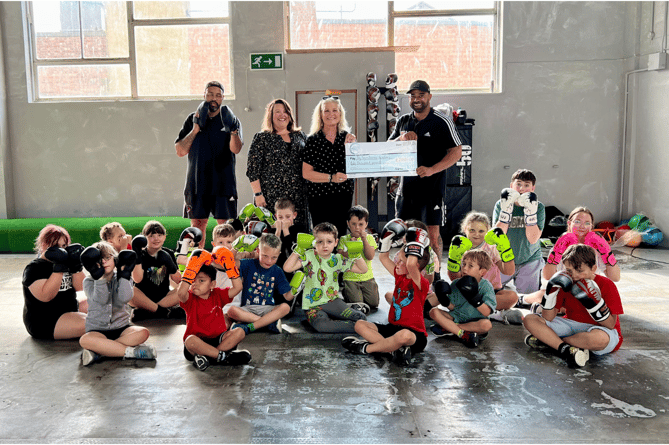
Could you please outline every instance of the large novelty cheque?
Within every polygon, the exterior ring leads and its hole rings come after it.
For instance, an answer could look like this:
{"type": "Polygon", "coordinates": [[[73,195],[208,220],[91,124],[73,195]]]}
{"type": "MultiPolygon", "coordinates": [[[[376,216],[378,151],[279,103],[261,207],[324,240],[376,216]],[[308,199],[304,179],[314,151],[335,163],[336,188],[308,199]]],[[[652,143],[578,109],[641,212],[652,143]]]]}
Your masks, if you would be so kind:
{"type": "Polygon", "coordinates": [[[417,141],[413,141],[357,142],[345,144],[346,156],[346,174],[348,178],[377,177],[404,176],[416,176],[417,162],[417,141]]]}

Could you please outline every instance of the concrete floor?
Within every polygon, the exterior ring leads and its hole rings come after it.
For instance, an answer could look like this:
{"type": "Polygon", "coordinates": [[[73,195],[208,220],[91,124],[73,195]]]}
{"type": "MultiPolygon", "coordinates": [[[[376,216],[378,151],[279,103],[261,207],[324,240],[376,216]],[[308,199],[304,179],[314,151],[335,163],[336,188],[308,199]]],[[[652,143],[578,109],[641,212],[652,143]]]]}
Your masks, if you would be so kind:
{"type": "MultiPolygon", "coordinates": [[[[284,334],[253,333],[241,344],[254,355],[250,365],[235,368],[215,367],[203,372],[196,370],[182,355],[183,324],[172,322],[146,322],[159,353],[157,361],[110,360],[85,368],[80,365],[80,348],[77,341],[52,342],[33,340],[22,325],[23,299],[21,289],[22,272],[31,255],[0,255],[0,308],[5,315],[0,320],[0,442],[15,442],[288,443],[356,443],[463,442],[558,443],[569,442],[648,443],[669,442],[669,328],[665,312],[669,298],[666,289],[669,265],[646,260],[669,262],[669,250],[636,249],[633,254],[645,260],[618,253],[623,272],[619,287],[626,313],[621,319],[625,341],[620,351],[603,358],[593,358],[583,369],[572,369],[552,355],[531,350],[523,344],[525,329],[496,323],[491,333],[478,349],[472,350],[452,340],[429,337],[428,347],[410,366],[402,369],[384,359],[351,355],[340,346],[341,335],[310,334],[302,325],[303,315],[286,320],[284,334]]],[[[392,289],[392,279],[375,263],[381,292],[392,289]]],[[[387,304],[369,318],[373,321],[387,321],[387,304]]]]}

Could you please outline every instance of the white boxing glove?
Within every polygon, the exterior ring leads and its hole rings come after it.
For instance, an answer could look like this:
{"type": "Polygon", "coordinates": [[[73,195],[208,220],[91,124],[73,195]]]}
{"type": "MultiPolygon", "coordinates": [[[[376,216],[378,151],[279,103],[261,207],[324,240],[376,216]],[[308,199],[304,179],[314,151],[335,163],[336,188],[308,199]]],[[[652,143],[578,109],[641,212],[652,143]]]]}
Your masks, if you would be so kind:
{"type": "Polygon", "coordinates": [[[514,204],[520,196],[520,193],[510,188],[506,188],[502,190],[501,195],[500,201],[501,207],[499,218],[500,222],[509,224],[512,218],[514,204]]]}

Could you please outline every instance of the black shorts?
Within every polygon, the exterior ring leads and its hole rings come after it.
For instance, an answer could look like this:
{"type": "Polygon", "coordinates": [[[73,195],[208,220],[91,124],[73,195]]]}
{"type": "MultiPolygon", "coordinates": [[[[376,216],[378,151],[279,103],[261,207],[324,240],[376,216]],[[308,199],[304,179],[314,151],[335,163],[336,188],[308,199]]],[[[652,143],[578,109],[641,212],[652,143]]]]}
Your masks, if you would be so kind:
{"type": "Polygon", "coordinates": [[[122,334],[124,330],[125,330],[132,325],[130,325],[124,326],[126,327],[110,330],[93,330],[89,332],[98,332],[106,336],[107,339],[112,340],[117,340],[122,334]]]}
{"type": "MultiPolygon", "coordinates": [[[[212,338],[207,338],[199,337],[201,340],[210,345],[216,348],[218,347],[220,343],[219,338],[220,340],[220,336],[212,338]]],[[[183,348],[184,356],[188,361],[193,361],[194,359],[194,355],[188,351],[184,344],[184,350],[183,348]]]]}
{"type": "Polygon", "coordinates": [[[225,220],[237,217],[237,199],[231,196],[222,196],[200,195],[191,196],[185,195],[184,214],[184,218],[193,219],[208,219],[211,213],[216,220],[225,220]]]}
{"type": "Polygon", "coordinates": [[[427,337],[424,333],[416,331],[410,328],[395,325],[387,323],[387,324],[374,323],[378,330],[379,334],[385,338],[389,338],[398,332],[405,329],[410,331],[414,333],[416,337],[416,340],[414,344],[410,346],[413,355],[422,352],[425,348],[427,344],[427,337]]]}
{"type": "Polygon", "coordinates": [[[443,196],[428,198],[406,197],[400,193],[396,199],[395,205],[396,217],[400,218],[405,221],[411,219],[419,220],[430,226],[443,226],[445,222],[443,196]]]}

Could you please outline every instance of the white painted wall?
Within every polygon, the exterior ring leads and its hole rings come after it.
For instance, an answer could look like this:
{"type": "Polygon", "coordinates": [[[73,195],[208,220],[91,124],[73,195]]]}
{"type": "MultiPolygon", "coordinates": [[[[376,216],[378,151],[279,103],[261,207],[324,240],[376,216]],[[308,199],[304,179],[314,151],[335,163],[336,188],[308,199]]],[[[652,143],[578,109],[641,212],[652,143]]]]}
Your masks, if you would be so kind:
{"type": "MultiPolygon", "coordinates": [[[[590,206],[598,219],[614,219],[618,209],[625,56],[634,46],[629,36],[631,6],[623,2],[510,2],[504,5],[503,90],[502,94],[434,95],[433,105],[444,102],[463,107],[477,122],[474,129],[473,196],[474,208],[490,212],[502,188],[508,185],[512,172],[521,167],[531,168],[538,175],[537,194],[546,205],[555,205],[565,212],[578,205],[590,206]]],[[[173,142],[187,113],[196,107],[198,101],[188,101],[28,104],[20,4],[2,1],[0,25],[4,42],[11,166],[13,174],[10,217],[180,215],[186,160],[175,156],[173,142]]],[[[245,174],[246,154],[253,134],[259,130],[265,104],[275,97],[285,97],[293,104],[296,90],[335,88],[357,88],[359,93],[359,129],[364,128],[365,74],[372,70],[381,78],[394,69],[393,53],[331,53],[319,55],[285,55],[286,71],[246,73],[249,52],[283,50],[282,2],[236,2],[232,6],[236,99],[228,103],[243,122],[246,144],[238,160],[237,174],[241,203],[252,200],[245,174]],[[249,104],[252,112],[242,111],[249,104]]],[[[404,97],[400,105],[404,111],[409,109],[404,97]]],[[[310,122],[298,122],[307,129],[310,122]]]]}

